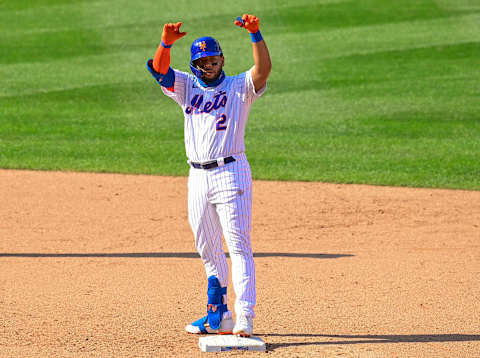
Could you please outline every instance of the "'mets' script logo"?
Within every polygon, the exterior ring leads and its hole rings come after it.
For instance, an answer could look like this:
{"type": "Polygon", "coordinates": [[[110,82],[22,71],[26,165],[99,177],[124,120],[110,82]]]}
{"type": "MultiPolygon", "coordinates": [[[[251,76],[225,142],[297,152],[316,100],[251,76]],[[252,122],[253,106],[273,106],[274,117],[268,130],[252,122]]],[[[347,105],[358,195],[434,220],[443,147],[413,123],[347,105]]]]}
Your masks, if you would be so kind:
{"type": "Polygon", "coordinates": [[[196,114],[205,113],[209,113],[214,110],[217,110],[222,107],[225,107],[227,99],[226,91],[220,91],[213,96],[212,101],[208,101],[203,103],[204,99],[204,95],[195,95],[192,99],[190,104],[185,110],[185,114],[191,114],[193,111],[196,114]]]}

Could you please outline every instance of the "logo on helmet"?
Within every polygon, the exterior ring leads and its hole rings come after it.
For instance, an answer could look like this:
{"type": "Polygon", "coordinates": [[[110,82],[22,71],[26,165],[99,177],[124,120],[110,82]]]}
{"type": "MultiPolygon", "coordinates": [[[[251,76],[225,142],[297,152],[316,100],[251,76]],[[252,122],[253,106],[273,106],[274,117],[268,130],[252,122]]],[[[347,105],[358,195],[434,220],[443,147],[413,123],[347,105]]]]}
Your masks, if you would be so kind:
{"type": "Polygon", "coordinates": [[[198,43],[198,47],[203,51],[205,51],[207,46],[206,42],[204,41],[198,43]]]}

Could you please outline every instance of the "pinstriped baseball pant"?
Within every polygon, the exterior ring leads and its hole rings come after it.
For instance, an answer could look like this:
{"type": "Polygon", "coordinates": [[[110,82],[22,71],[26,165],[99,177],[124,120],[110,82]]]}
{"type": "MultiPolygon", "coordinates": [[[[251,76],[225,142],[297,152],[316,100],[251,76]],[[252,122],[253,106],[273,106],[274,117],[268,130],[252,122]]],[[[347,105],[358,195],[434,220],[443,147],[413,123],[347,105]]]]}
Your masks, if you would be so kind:
{"type": "Polygon", "coordinates": [[[236,295],[235,310],[237,316],[241,314],[254,317],[254,307],[256,303],[255,272],[250,236],[252,199],[252,183],[250,167],[245,155],[241,154],[235,157],[237,161],[209,170],[190,168],[188,183],[188,202],[189,222],[194,235],[196,248],[204,264],[207,277],[213,275],[218,278],[222,287],[228,286],[229,278],[229,270],[222,243],[222,233],[229,251],[232,265],[232,275],[233,287],[236,295]]]}

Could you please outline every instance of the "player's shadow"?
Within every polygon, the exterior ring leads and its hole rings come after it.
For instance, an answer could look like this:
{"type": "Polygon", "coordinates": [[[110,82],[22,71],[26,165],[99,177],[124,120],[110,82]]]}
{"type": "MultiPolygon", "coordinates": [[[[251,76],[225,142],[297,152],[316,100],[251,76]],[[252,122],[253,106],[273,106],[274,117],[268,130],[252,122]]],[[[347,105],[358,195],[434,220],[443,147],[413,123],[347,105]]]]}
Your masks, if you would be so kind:
{"type": "MultiPolygon", "coordinates": [[[[198,253],[194,252],[140,252],[136,253],[0,253],[0,257],[49,258],[119,258],[195,258],[195,259],[199,258],[198,253]]],[[[329,259],[333,259],[345,257],[350,257],[355,256],[350,254],[336,254],[314,253],[293,253],[271,252],[258,252],[253,254],[254,258],[275,257],[300,258],[329,259]]],[[[230,257],[227,252],[227,257],[230,257]]]]}
{"type": "Polygon", "coordinates": [[[266,343],[267,350],[270,351],[283,347],[298,346],[323,345],[343,345],[366,344],[406,343],[459,342],[476,341],[480,341],[480,334],[424,334],[402,335],[338,335],[316,334],[272,334],[266,333],[257,335],[263,337],[265,341],[268,341],[268,337],[299,337],[302,341],[298,342],[266,343]]]}

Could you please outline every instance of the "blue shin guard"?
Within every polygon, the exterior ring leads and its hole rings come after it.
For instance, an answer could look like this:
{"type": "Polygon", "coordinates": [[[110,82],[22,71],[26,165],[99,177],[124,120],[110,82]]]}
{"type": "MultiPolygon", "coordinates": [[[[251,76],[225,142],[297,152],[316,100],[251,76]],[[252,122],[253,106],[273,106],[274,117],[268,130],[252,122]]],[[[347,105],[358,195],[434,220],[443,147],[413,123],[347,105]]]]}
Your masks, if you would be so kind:
{"type": "Polygon", "coordinates": [[[210,276],[208,279],[208,288],[207,293],[208,297],[207,310],[207,316],[204,317],[192,323],[193,326],[198,326],[202,333],[208,333],[204,325],[208,322],[211,329],[219,329],[221,324],[224,313],[228,311],[227,305],[223,301],[223,295],[226,295],[227,291],[227,287],[221,287],[219,280],[214,276],[210,276]]]}
{"type": "Polygon", "coordinates": [[[227,291],[227,287],[221,287],[218,279],[214,276],[210,276],[208,279],[208,289],[207,293],[208,297],[207,312],[208,321],[211,328],[216,329],[220,327],[223,316],[223,313],[227,311],[227,305],[223,303],[223,295],[226,295],[227,291]]]}

